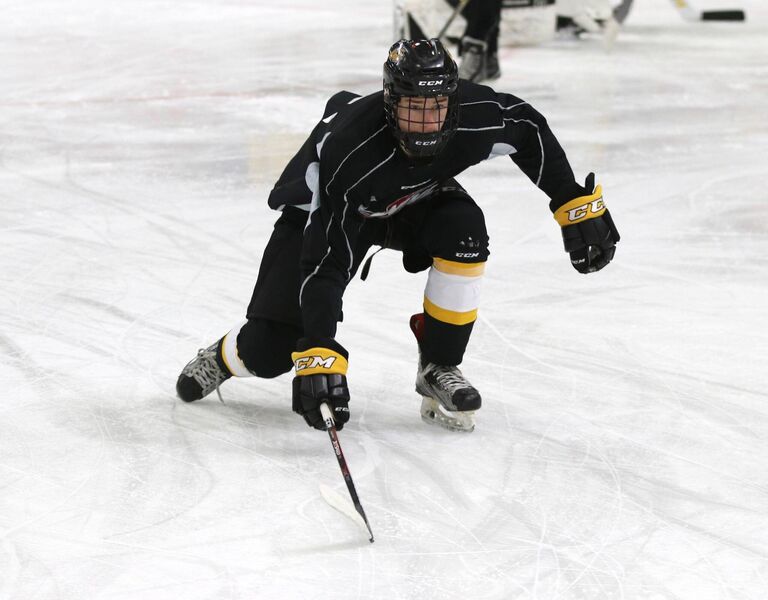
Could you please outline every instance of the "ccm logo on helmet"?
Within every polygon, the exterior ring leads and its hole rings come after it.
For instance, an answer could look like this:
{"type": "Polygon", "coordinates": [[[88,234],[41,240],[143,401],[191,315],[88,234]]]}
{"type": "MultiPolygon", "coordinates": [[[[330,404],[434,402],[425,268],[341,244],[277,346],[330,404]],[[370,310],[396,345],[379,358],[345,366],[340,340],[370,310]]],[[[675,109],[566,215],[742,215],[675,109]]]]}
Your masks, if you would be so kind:
{"type": "Polygon", "coordinates": [[[442,85],[444,81],[445,80],[429,80],[425,81],[419,81],[418,85],[421,86],[429,86],[442,85]]]}
{"type": "Polygon", "coordinates": [[[336,360],[337,357],[333,356],[324,359],[320,356],[309,356],[298,358],[295,362],[295,370],[298,371],[309,368],[320,368],[331,369],[336,360]]]}
{"type": "Polygon", "coordinates": [[[414,140],[414,144],[418,146],[429,146],[437,144],[437,140],[427,140],[423,141],[419,140],[414,140]]]}
{"type": "Polygon", "coordinates": [[[605,208],[602,198],[596,200],[574,208],[569,210],[568,211],[568,217],[569,221],[577,221],[584,218],[589,213],[597,213],[605,208]]]}

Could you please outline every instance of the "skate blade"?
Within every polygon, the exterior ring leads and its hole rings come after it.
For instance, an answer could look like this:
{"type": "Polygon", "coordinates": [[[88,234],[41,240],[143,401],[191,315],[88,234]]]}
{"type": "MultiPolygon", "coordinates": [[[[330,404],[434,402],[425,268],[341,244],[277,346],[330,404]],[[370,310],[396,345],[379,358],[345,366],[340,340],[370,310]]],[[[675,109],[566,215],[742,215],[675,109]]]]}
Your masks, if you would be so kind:
{"type": "Polygon", "coordinates": [[[437,400],[424,395],[421,407],[421,416],[423,421],[427,423],[439,426],[452,431],[467,432],[472,432],[475,427],[474,415],[476,411],[466,411],[460,412],[448,411],[441,406],[437,400]]]}

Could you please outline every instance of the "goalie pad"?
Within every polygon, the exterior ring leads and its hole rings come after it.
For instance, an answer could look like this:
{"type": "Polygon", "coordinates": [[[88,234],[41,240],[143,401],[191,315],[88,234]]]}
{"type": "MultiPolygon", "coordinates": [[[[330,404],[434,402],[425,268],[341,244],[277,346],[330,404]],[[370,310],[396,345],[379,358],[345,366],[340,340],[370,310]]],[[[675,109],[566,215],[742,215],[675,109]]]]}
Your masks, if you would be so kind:
{"type": "MultiPolygon", "coordinates": [[[[502,6],[499,39],[499,46],[535,45],[554,38],[556,19],[555,0],[503,0],[502,6]]],[[[393,40],[420,37],[430,38],[437,35],[453,15],[454,7],[445,0],[395,0],[393,40]]],[[[462,38],[466,27],[466,21],[459,13],[446,30],[445,39],[456,42],[462,38]]],[[[481,2],[484,0],[469,0],[473,2],[481,2]]]]}
{"type": "Polygon", "coordinates": [[[499,46],[516,46],[537,45],[553,39],[556,29],[556,7],[555,0],[503,0],[502,7],[499,46]]]}
{"type": "Polygon", "coordinates": [[[611,0],[558,0],[557,5],[557,15],[562,18],[570,19],[578,28],[590,33],[600,33],[603,28],[603,24],[613,18],[613,4],[611,0]]]}

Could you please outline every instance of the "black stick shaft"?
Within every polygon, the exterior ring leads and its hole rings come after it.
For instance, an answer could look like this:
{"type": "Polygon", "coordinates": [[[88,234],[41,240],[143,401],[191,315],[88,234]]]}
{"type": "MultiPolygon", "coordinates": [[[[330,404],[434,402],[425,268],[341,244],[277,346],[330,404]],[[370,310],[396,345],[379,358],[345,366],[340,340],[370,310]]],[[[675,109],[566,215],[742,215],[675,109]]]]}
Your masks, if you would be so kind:
{"type": "Polygon", "coordinates": [[[344,479],[355,509],[362,518],[367,528],[370,535],[369,542],[374,543],[374,537],[368,520],[360,501],[345,459],[331,413],[326,404],[321,404],[321,412],[325,420],[326,428],[334,450],[335,455],[344,479]]]}

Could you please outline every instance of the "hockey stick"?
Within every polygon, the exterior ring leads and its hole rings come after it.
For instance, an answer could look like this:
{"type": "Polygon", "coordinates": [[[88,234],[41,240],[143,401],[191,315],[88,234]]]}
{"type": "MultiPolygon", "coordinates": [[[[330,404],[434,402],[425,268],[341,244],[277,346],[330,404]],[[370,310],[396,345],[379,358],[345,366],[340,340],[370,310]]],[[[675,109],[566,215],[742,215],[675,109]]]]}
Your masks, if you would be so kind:
{"type": "Polygon", "coordinates": [[[687,0],[672,0],[681,15],[685,20],[692,21],[745,21],[746,17],[745,12],[739,9],[729,10],[699,10],[691,6],[687,0]]]}
{"type": "MultiPolygon", "coordinates": [[[[394,9],[394,35],[395,39],[401,39],[432,38],[415,19],[412,13],[408,11],[405,0],[395,0],[394,9]]],[[[455,19],[464,9],[471,0],[458,0],[458,3],[449,17],[446,22],[434,38],[442,39],[445,35],[448,29],[455,19]]]]}
{"type": "Polygon", "coordinates": [[[369,542],[374,543],[374,537],[369,523],[359,499],[354,484],[341,448],[337,432],[332,415],[329,408],[325,402],[320,405],[320,411],[324,420],[337,460],[343,476],[355,509],[362,519],[370,535],[369,542]]]}
{"type": "Polygon", "coordinates": [[[625,20],[630,11],[632,5],[634,0],[622,0],[619,4],[613,8],[613,18],[617,23],[622,24],[625,20]]]}
{"type": "Polygon", "coordinates": [[[613,8],[611,17],[606,20],[603,25],[603,45],[606,51],[611,51],[615,45],[616,39],[624,22],[628,15],[634,0],[621,0],[620,3],[613,8]]]}
{"type": "Polygon", "coordinates": [[[453,12],[450,16],[447,21],[439,32],[436,37],[437,39],[441,39],[445,34],[448,29],[457,16],[462,12],[470,0],[459,0],[459,1],[453,12]]]}

